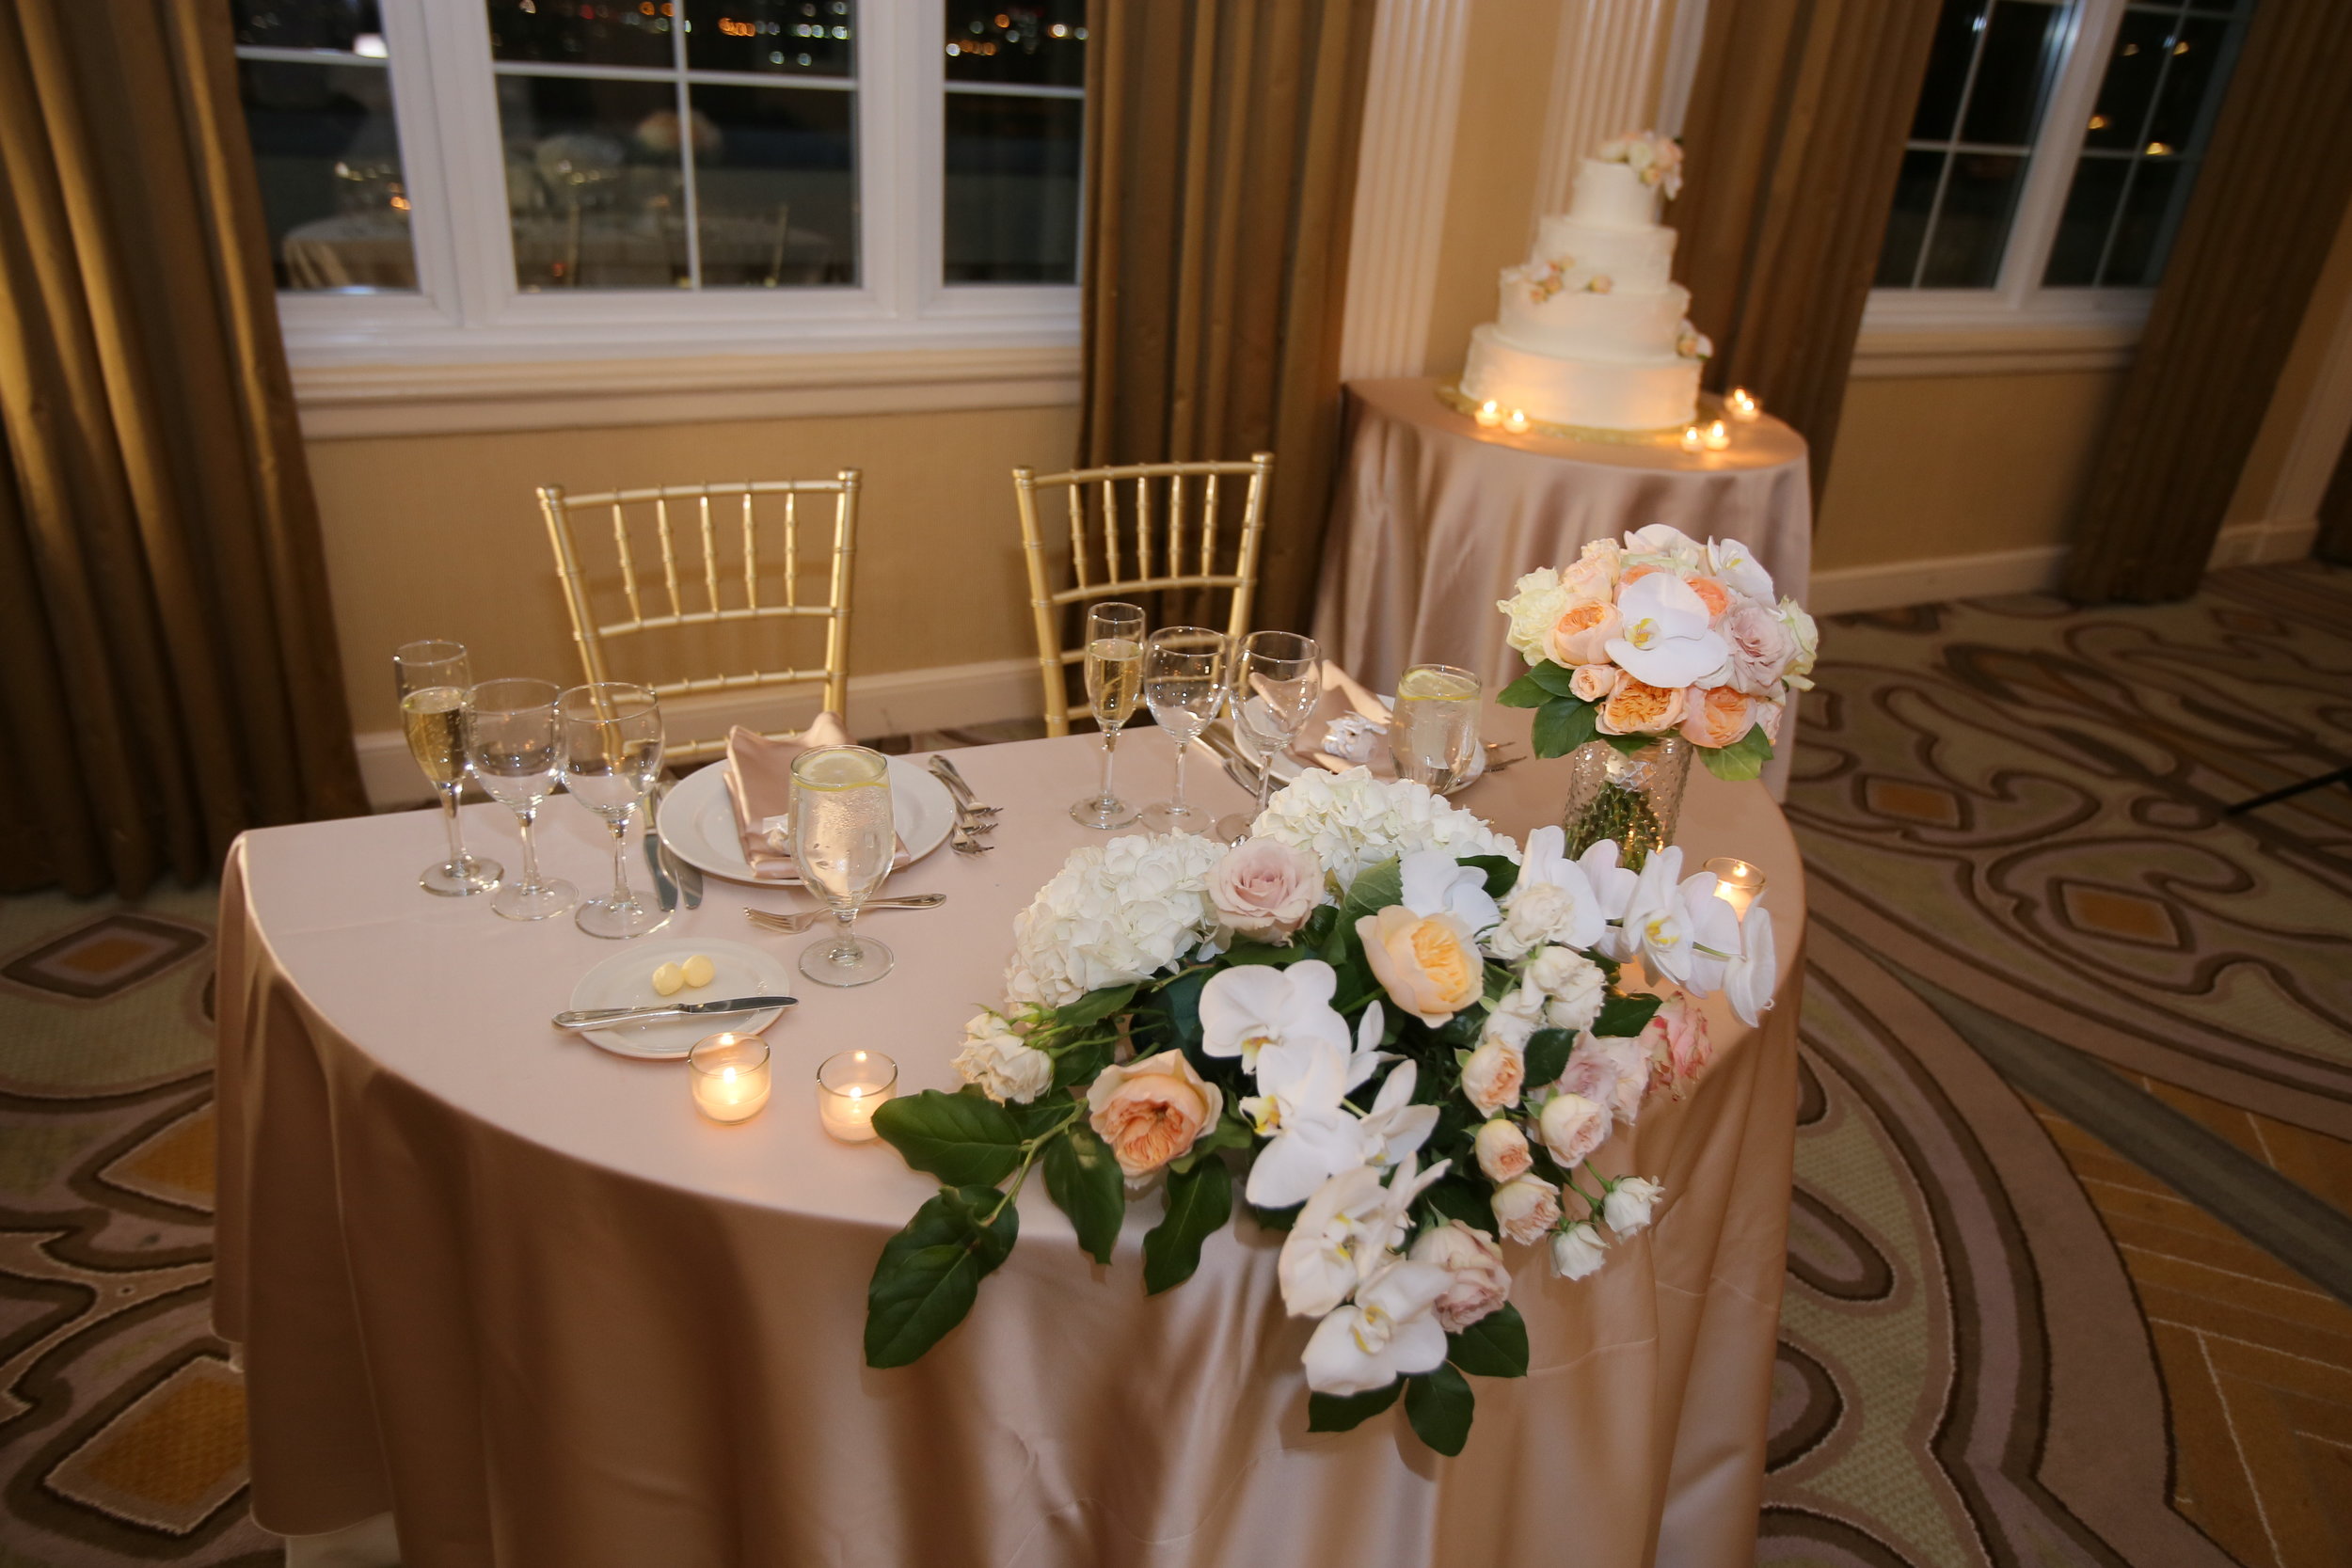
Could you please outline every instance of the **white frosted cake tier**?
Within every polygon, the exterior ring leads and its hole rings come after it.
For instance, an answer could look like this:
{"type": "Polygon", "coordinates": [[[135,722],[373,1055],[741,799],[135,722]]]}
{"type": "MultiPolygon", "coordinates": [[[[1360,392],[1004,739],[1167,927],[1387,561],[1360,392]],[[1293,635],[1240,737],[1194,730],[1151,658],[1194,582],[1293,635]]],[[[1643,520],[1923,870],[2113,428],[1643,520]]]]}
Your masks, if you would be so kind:
{"type": "Polygon", "coordinates": [[[1672,229],[1656,225],[1632,229],[1590,223],[1569,214],[1555,214],[1542,220],[1534,258],[1535,263],[1559,267],[1568,287],[1581,288],[1594,277],[1607,277],[1617,290],[1654,290],[1667,287],[1678,234],[1672,229]]]}
{"type": "Polygon", "coordinates": [[[1614,363],[1646,361],[1674,357],[1690,300],[1689,291],[1677,284],[1647,293],[1578,291],[1569,289],[1545,293],[1538,285],[1548,273],[1529,277],[1523,268],[1505,272],[1501,289],[1499,336],[1511,345],[1537,353],[1614,363]]]}
{"type": "Polygon", "coordinates": [[[1696,415],[1700,363],[1669,354],[1651,360],[1602,363],[1530,352],[1503,341],[1492,324],[1473,329],[1468,361],[1459,385],[1463,394],[1474,402],[1493,401],[1502,410],[1519,409],[1533,419],[1549,423],[1629,431],[1661,430],[1687,425],[1696,415]]]}
{"type": "Polygon", "coordinates": [[[1582,160],[1573,188],[1569,216],[1584,223],[1602,227],[1637,228],[1656,225],[1659,216],[1660,190],[1647,182],[1628,164],[1587,158],[1582,160]]]}

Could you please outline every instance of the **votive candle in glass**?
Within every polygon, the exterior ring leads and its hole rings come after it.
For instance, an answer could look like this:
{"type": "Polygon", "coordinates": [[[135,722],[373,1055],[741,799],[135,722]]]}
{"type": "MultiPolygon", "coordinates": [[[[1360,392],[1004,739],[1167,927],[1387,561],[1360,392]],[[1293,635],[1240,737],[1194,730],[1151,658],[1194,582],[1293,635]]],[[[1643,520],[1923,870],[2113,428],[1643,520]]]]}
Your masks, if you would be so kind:
{"type": "Polygon", "coordinates": [[[696,1108],[707,1118],[720,1123],[736,1123],[749,1119],[768,1103],[771,1085],[769,1045],[756,1035],[723,1033],[701,1039],[688,1053],[691,1090],[696,1108]]]}
{"type": "Polygon", "coordinates": [[[1488,399],[1479,404],[1474,414],[1475,420],[1482,427],[1493,427],[1502,423],[1502,417],[1496,400],[1488,399]]]}
{"type": "Polygon", "coordinates": [[[1693,424],[1685,428],[1680,438],[1680,446],[1685,452],[1695,454],[1704,451],[1704,434],[1700,426],[1693,424]]]}
{"type": "Polygon", "coordinates": [[[1503,427],[1508,433],[1524,434],[1530,429],[1530,420],[1523,409],[1515,408],[1510,411],[1503,422],[1503,427]]]}
{"type": "Polygon", "coordinates": [[[877,1110],[894,1092],[898,1068],[892,1057],[879,1052],[860,1049],[835,1053],[820,1065],[818,1073],[818,1107],[821,1124],[829,1134],[844,1142],[870,1141],[877,1136],[872,1120],[877,1110]]]}
{"type": "Polygon", "coordinates": [[[1708,426],[1703,436],[1703,443],[1708,451],[1720,451],[1728,449],[1732,443],[1727,426],[1724,420],[1716,420],[1708,426]]]}
{"type": "Polygon", "coordinates": [[[1753,422],[1759,419],[1762,411],[1760,402],[1754,394],[1743,388],[1735,388],[1725,396],[1724,404],[1725,410],[1733,420],[1740,422],[1753,422]]]}
{"type": "Polygon", "coordinates": [[[1735,858],[1718,857],[1706,862],[1703,868],[1719,879],[1714,895],[1731,905],[1736,912],[1743,917],[1751,906],[1764,893],[1766,879],[1760,869],[1751,863],[1735,858]]]}

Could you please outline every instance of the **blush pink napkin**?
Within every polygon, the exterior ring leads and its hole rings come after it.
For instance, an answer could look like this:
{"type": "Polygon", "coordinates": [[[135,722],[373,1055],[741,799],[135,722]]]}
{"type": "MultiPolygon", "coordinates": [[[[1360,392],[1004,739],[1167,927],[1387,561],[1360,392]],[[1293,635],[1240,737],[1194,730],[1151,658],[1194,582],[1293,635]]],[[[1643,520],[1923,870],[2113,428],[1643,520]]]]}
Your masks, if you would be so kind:
{"type": "MultiPolygon", "coordinates": [[[[737,822],[742,851],[755,877],[765,879],[797,879],[799,874],[791,854],[781,847],[787,834],[781,831],[771,836],[765,826],[771,818],[788,818],[792,797],[791,767],[795,759],[809,749],[853,744],[839,715],[826,710],[795,738],[770,738],[739,725],[730,730],[723,770],[737,822]]],[[[893,866],[904,866],[911,858],[902,838],[898,844],[893,866]]]]}

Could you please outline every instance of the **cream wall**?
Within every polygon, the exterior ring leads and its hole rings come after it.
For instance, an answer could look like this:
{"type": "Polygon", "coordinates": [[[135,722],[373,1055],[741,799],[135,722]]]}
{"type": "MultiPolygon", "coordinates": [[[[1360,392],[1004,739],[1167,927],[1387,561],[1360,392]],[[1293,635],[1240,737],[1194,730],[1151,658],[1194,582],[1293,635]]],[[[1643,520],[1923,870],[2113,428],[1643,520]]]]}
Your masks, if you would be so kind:
{"type": "Polygon", "coordinates": [[[1010,467],[1064,467],[1075,447],[1075,407],[1046,407],[476,434],[311,440],[307,447],[321,510],[337,624],[355,726],[363,733],[398,727],[388,657],[399,642],[433,636],[467,642],[478,677],[525,673],[561,681],[577,679],[577,660],[532,488],[550,482],[578,491],[704,479],[826,477],[844,466],[864,469],[850,656],[860,675],[1007,659],[1031,653],[1010,467]]]}

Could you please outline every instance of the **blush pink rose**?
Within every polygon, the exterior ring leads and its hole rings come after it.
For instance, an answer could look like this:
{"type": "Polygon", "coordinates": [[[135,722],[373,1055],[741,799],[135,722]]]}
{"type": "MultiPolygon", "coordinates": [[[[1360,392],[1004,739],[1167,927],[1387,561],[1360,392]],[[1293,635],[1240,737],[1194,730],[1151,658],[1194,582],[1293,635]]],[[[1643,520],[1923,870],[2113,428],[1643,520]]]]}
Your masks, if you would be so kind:
{"type": "Polygon", "coordinates": [[[1525,1133],[1510,1119],[1498,1117],[1483,1124],[1474,1138],[1474,1152],[1480,1170],[1491,1180],[1498,1183],[1509,1181],[1532,1169],[1533,1157],[1525,1133]]]}
{"type": "Polygon", "coordinates": [[[1612,1129],[1612,1114],[1605,1104],[1573,1092],[1561,1092],[1547,1101],[1539,1118],[1539,1130],[1549,1152],[1564,1167],[1571,1167],[1584,1160],[1606,1140],[1612,1129]]]}
{"type": "Polygon", "coordinates": [[[1755,721],[1756,700],[1730,686],[1691,687],[1685,691],[1684,715],[1678,733],[1694,745],[1714,750],[1731,746],[1744,736],[1755,721]]]}
{"type": "Polygon", "coordinates": [[[1226,926],[1242,935],[1272,942],[1287,942],[1320,903],[1325,890],[1321,864],[1312,855],[1271,838],[1252,838],[1228,851],[1211,872],[1207,891],[1213,908],[1226,926]]]}
{"type": "Polygon", "coordinates": [[[1492,1117],[1499,1111],[1518,1104],[1524,1085],[1525,1064],[1521,1050],[1489,1037],[1472,1053],[1462,1067],[1461,1090],[1482,1116],[1492,1117]]]}
{"type": "Polygon", "coordinates": [[[1490,1206],[1503,1238],[1523,1244],[1534,1244],[1554,1227],[1562,1217],[1558,1188],[1532,1174],[1515,1178],[1496,1189],[1490,1196],[1490,1206]]]}
{"type": "Polygon", "coordinates": [[[1687,992],[1676,988],[1665,993],[1666,999],[1639,1037],[1649,1058],[1652,1088],[1670,1088],[1677,1098],[1702,1074],[1711,1059],[1712,1049],[1705,1016],[1687,992]]]}
{"type": "Polygon", "coordinates": [[[1613,687],[1620,671],[1613,662],[1596,662],[1580,665],[1574,671],[1570,681],[1573,696],[1584,701],[1597,702],[1607,696],[1613,687]]]}
{"type": "Polygon", "coordinates": [[[1756,706],[1756,721],[1763,730],[1768,739],[1777,743],[1785,712],[1785,703],[1781,701],[1765,701],[1759,700],[1756,706]]]}
{"type": "Polygon", "coordinates": [[[1622,635],[1622,621],[1615,606],[1603,598],[1586,598],[1570,601],[1545,634],[1545,652],[1554,662],[1569,668],[1607,660],[1607,641],[1622,635]]]}
{"type": "Polygon", "coordinates": [[[1637,1120],[1642,1100],[1649,1085],[1650,1068],[1644,1043],[1632,1037],[1586,1036],[1577,1042],[1558,1086],[1609,1106],[1615,1119],[1629,1124],[1637,1120]]]}
{"type": "Polygon", "coordinates": [[[1189,1151],[1201,1133],[1217,1119],[1223,1109],[1223,1091],[1201,1078],[1178,1050],[1168,1050],[1135,1062],[1104,1069],[1089,1088],[1089,1125],[1109,1145],[1123,1173],[1130,1178],[1145,1177],[1189,1151]]]}
{"type": "Polygon", "coordinates": [[[1727,664],[1730,684],[1754,697],[1775,696],[1798,648],[1786,624],[1772,608],[1747,602],[1733,610],[1719,628],[1730,649],[1727,664]]]}
{"type": "Polygon", "coordinates": [[[1444,1270],[1452,1280],[1433,1305],[1434,1315],[1447,1334],[1456,1333],[1499,1309],[1507,1300],[1511,1280],[1499,1245],[1486,1235],[1456,1219],[1422,1234],[1410,1247],[1410,1260],[1444,1270]]]}

